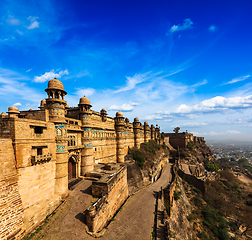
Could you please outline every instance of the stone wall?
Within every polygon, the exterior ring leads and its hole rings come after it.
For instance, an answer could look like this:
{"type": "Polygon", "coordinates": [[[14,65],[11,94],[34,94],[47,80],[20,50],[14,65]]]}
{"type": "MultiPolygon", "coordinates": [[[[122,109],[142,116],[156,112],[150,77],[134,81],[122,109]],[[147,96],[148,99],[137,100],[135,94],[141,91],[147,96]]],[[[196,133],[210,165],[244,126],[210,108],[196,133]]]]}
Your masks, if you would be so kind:
{"type": "Polygon", "coordinates": [[[190,184],[194,186],[194,187],[199,189],[204,195],[205,192],[205,185],[204,181],[203,181],[192,175],[190,175],[185,173],[180,169],[178,169],[178,174],[179,176],[190,184]]]}
{"type": "Polygon", "coordinates": [[[55,161],[49,162],[24,168],[18,168],[19,181],[18,179],[19,190],[23,204],[25,225],[26,231],[29,232],[41,223],[46,217],[49,214],[57,207],[60,201],[60,196],[54,194],[55,182],[55,161]]]}
{"type": "Polygon", "coordinates": [[[7,239],[21,239],[25,232],[24,217],[24,211],[21,198],[18,187],[18,178],[17,171],[15,165],[15,161],[13,148],[11,139],[0,139],[0,201],[0,239],[6,240],[7,239]]]}
{"type": "Polygon", "coordinates": [[[101,231],[108,221],[113,217],[116,212],[128,197],[127,173],[127,166],[122,166],[116,173],[112,174],[109,178],[105,179],[101,179],[97,182],[93,182],[92,190],[92,194],[98,196],[103,196],[99,200],[92,205],[87,211],[86,216],[86,223],[90,231],[95,233],[101,231]]]}
{"type": "Polygon", "coordinates": [[[176,133],[178,134],[172,133],[164,133],[164,141],[167,142],[166,138],[169,138],[169,142],[173,148],[177,149],[177,147],[183,148],[187,147],[188,142],[192,140],[193,140],[193,135],[189,133],[184,132],[182,133],[176,133]]]}

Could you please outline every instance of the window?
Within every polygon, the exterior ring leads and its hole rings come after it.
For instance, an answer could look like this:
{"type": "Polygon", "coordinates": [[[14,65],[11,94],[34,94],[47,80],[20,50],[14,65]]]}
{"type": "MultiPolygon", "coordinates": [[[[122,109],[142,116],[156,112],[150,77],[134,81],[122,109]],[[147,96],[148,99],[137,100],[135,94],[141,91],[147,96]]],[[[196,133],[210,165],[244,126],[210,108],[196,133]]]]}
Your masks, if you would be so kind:
{"type": "Polygon", "coordinates": [[[37,150],[37,156],[40,155],[42,155],[42,150],[43,148],[42,147],[38,147],[37,150]]]}
{"type": "Polygon", "coordinates": [[[35,134],[42,134],[43,132],[43,128],[38,126],[35,126],[34,130],[35,134]]]}

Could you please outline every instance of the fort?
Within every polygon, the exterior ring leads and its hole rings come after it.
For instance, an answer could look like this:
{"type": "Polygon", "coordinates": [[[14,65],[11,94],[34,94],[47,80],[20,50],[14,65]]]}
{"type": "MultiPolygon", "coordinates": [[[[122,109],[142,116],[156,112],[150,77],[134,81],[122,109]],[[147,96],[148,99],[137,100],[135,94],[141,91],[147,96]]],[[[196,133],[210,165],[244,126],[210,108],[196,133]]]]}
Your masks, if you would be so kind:
{"type": "MultiPolygon", "coordinates": [[[[141,143],[146,143],[152,140],[164,145],[174,153],[176,149],[186,147],[189,142],[204,142],[204,138],[198,138],[187,132],[179,133],[160,133],[160,128],[156,125],[149,126],[147,122],[141,123],[136,116],[133,123],[123,116],[122,112],[118,111],[115,117],[108,116],[106,110],[102,109],[98,112],[91,109],[92,105],[87,97],[80,97],[78,107],[69,107],[64,97],[67,93],[61,81],[53,79],[48,82],[48,86],[46,90],[47,98],[42,100],[38,110],[19,111],[17,107],[13,106],[9,107],[7,114],[1,113],[0,118],[0,239],[21,239],[42,223],[61,203],[68,195],[70,187],[81,179],[95,178],[92,184],[92,195],[98,198],[97,202],[89,207],[86,217],[87,232],[94,233],[101,231],[106,224],[120,207],[139,183],[148,179],[151,183],[158,178],[163,167],[169,160],[169,155],[163,153],[153,160],[152,169],[141,171],[134,160],[125,162],[125,157],[128,153],[128,149],[133,147],[140,148],[141,143]]],[[[182,171],[182,176],[186,176],[182,171]]]]}
{"type": "MultiPolygon", "coordinates": [[[[0,116],[0,195],[0,239],[14,238],[18,239],[30,232],[44,220],[46,216],[52,212],[68,194],[68,186],[72,181],[92,172],[98,163],[123,163],[129,147],[139,147],[141,143],[157,139],[161,130],[153,125],[149,126],[147,122],[141,123],[137,116],[131,124],[128,119],[119,110],[114,118],[107,115],[107,111],[103,109],[99,112],[92,110],[90,100],[84,96],[80,98],[78,106],[70,108],[64,98],[67,93],[61,81],[53,79],[48,82],[48,86],[46,90],[47,98],[42,100],[38,110],[19,111],[17,107],[13,106],[9,107],[7,115],[3,112],[0,116]]],[[[128,196],[126,190],[124,198],[128,196]]]]}

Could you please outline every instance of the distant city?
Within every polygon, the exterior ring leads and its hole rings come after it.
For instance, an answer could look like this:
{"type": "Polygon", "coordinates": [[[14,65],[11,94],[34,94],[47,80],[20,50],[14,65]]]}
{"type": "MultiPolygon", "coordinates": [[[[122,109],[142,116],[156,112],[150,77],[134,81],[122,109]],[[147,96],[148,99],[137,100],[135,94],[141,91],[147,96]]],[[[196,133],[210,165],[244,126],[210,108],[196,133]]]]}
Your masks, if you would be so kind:
{"type": "Polygon", "coordinates": [[[233,162],[236,161],[238,162],[240,159],[245,158],[249,161],[250,164],[252,164],[252,144],[248,143],[249,142],[243,143],[244,142],[228,143],[220,143],[208,141],[208,145],[213,152],[215,157],[218,159],[228,158],[228,160],[233,162]]]}

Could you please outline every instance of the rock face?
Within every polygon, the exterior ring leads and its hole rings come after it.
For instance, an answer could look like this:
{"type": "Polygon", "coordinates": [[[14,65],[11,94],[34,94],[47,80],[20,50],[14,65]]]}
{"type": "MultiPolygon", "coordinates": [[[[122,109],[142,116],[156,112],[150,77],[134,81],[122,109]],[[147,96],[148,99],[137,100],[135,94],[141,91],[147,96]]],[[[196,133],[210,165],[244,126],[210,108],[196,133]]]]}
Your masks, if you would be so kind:
{"type": "Polygon", "coordinates": [[[191,206],[186,196],[181,179],[177,178],[177,183],[176,190],[174,191],[179,191],[181,195],[179,199],[173,201],[171,208],[170,215],[170,217],[167,222],[167,232],[168,234],[167,239],[189,240],[193,239],[192,238],[192,227],[190,223],[187,218],[187,217],[191,212],[191,206]]]}
{"type": "Polygon", "coordinates": [[[195,140],[190,142],[187,148],[180,149],[179,154],[180,152],[180,158],[181,168],[188,174],[190,174],[198,177],[204,174],[205,169],[204,166],[204,161],[210,162],[213,161],[212,152],[209,147],[205,144],[205,141],[200,138],[195,138],[193,139],[195,140]]]}

